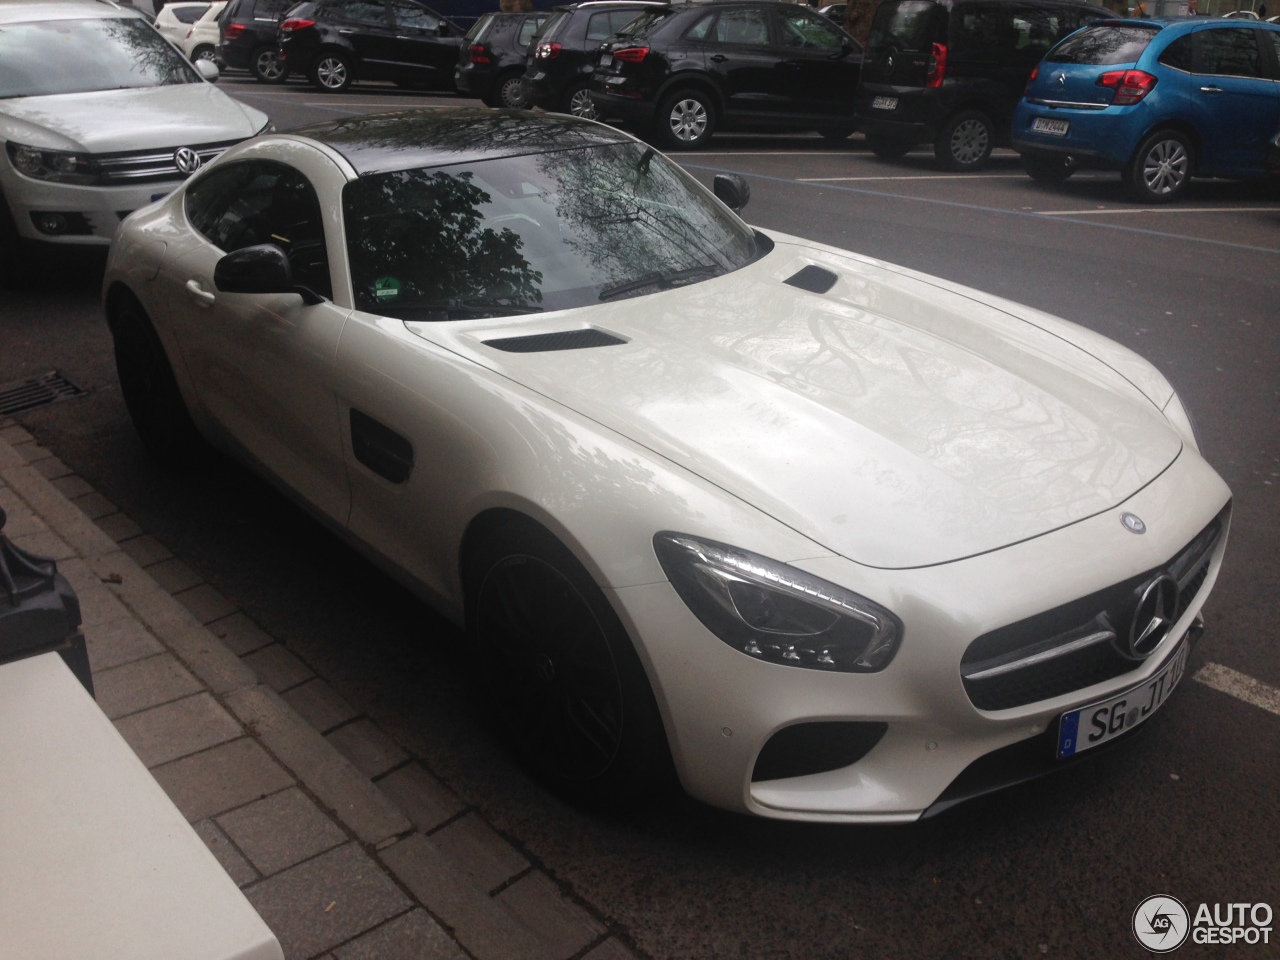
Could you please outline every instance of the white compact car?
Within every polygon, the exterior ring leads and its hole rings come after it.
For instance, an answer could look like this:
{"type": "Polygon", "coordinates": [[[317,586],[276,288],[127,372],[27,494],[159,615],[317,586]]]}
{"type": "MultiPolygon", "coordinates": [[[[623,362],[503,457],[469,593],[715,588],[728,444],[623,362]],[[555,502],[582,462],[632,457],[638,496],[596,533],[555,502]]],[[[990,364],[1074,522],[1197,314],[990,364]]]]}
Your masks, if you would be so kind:
{"type": "Polygon", "coordinates": [[[190,25],[178,44],[190,61],[208,60],[216,62],[218,58],[219,28],[218,19],[227,5],[226,0],[218,0],[209,4],[201,16],[190,25]]]}
{"type": "Polygon", "coordinates": [[[268,116],[226,96],[205,78],[218,76],[213,64],[192,65],[133,9],[95,0],[0,0],[0,259],[11,260],[21,238],[66,244],[108,244],[124,216],[168,194],[188,176],[232,145],[265,129],[268,116]]]}
{"type": "Polygon", "coordinates": [[[179,45],[192,24],[198,20],[207,10],[210,5],[206,2],[181,2],[166,4],[155,17],[154,26],[165,38],[179,45]]]}
{"type": "Polygon", "coordinates": [[[127,219],[110,252],[103,293],[123,394],[142,439],[160,456],[191,456],[204,438],[242,457],[466,628],[480,677],[519,757],[547,784],[583,801],[626,798],[673,767],[691,795],[721,807],[779,818],[904,822],[1016,781],[1058,769],[1122,740],[1156,713],[1182,678],[1228,538],[1230,491],[1203,458],[1182,403],[1161,373],[1129,350],[1074,324],[942,280],[796,237],[749,228],[735,214],[748,193],[741,178],[719,178],[715,196],[650,147],[616,130],[574,117],[447,109],[354,118],[236,146],[170,196],[127,219]]]}

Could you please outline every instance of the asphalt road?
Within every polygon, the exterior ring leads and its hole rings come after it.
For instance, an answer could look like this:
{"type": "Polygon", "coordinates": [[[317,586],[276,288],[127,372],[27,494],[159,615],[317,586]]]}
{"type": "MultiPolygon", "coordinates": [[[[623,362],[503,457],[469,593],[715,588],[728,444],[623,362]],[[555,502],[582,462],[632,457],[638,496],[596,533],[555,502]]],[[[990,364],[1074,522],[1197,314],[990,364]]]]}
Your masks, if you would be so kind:
{"type": "MultiPolygon", "coordinates": [[[[470,696],[461,635],[363,562],[264,484],[229,464],[198,476],[162,472],[147,459],[126,418],[96,297],[103,257],[83,254],[54,260],[19,290],[0,291],[0,384],[56,368],[90,392],[84,397],[21,414],[17,419],[86,479],[223,591],[486,816],[492,824],[650,958],[1117,957],[1145,955],[1129,932],[1130,916],[1143,897],[1166,892],[1188,903],[1267,902],[1280,911],[1280,716],[1189,680],[1133,742],[1060,775],[968,804],[927,822],[894,828],[836,827],[759,821],[711,810],[681,797],[622,817],[593,816],[568,808],[530,783],[502,752],[470,696]]],[[[1060,314],[1136,348],[1167,373],[1198,421],[1206,455],[1235,491],[1235,511],[1226,565],[1206,611],[1209,630],[1192,657],[1192,671],[1212,660],[1280,689],[1280,504],[1280,195],[1272,186],[1203,182],[1174,208],[1134,208],[1113,175],[1080,175],[1059,188],[1041,187],[1022,175],[1011,153],[971,178],[939,174],[924,150],[895,163],[872,159],[857,137],[835,148],[814,136],[717,137],[711,151],[679,157],[701,179],[725,170],[747,174],[754,194],[745,218],[762,228],[799,234],[929,272],[1060,314]]],[[[269,112],[281,128],[376,109],[459,103],[376,87],[330,98],[297,83],[273,89],[224,77],[224,89],[269,112]]],[[[1264,956],[1278,948],[1189,944],[1180,956],[1264,956]]]]}

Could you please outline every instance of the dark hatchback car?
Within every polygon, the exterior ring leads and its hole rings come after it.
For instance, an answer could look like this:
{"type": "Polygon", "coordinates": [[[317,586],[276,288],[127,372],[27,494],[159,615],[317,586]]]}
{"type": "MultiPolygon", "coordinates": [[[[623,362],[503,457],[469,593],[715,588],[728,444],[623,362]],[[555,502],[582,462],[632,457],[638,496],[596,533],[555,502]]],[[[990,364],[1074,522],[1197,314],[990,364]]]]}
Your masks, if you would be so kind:
{"type": "Polygon", "coordinates": [[[611,36],[644,12],[667,4],[629,0],[608,0],[608,2],[587,2],[558,7],[536,36],[527,56],[527,64],[524,76],[526,101],[545,110],[592,118],[596,116],[589,88],[592,72],[598,59],[601,45],[611,36]]]}
{"type": "Polygon", "coordinates": [[[524,106],[523,79],[530,44],[534,36],[551,15],[547,11],[518,13],[492,13],[481,16],[467,33],[459,50],[454,76],[456,89],[460,95],[479,98],[487,105],[495,107],[519,108],[524,106]]]}
{"type": "Polygon", "coordinates": [[[219,55],[227,67],[249,70],[258,81],[266,83],[282,83],[288,78],[288,70],[279,59],[277,44],[278,25],[284,14],[297,0],[230,0],[219,19],[219,55]]]}
{"type": "Polygon", "coordinates": [[[454,71],[463,34],[460,28],[433,10],[408,0],[309,0],[291,8],[280,25],[278,39],[281,58],[291,71],[305,73],[315,87],[324,92],[341,92],[356,80],[389,80],[410,89],[452,89],[454,71]]]}
{"type": "Polygon", "coordinates": [[[1009,143],[1012,117],[1032,70],[1055,43],[1090,21],[1114,16],[1104,8],[1065,0],[886,0],[875,12],[856,100],[856,122],[877,157],[901,157],[919,143],[932,143],[938,163],[945,169],[963,171],[984,167],[994,146],[1009,143]]]}
{"type": "Polygon", "coordinates": [[[862,47],[840,27],[808,8],[791,3],[721,0],[660,8],[646,13],[605,46],[598,61],[590,91],[598,112],[653,131],[666,147],[676,149],[701,147],[717,129],[814,128],[828,138],[842,139],[854,131],[853,105],[862,59],[862,47]]]}

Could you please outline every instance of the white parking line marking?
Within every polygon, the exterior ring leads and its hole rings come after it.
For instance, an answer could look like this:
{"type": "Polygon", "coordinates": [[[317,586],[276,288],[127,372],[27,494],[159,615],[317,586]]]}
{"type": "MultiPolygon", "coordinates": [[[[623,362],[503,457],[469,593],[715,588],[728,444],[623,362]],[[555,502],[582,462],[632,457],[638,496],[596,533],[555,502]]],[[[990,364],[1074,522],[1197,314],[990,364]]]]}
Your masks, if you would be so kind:
{"type": "Polygon", "coordinates": [[[1280,205],[1267,207],[1177,207],[1075,210],[1045,211],[1033,211],[1042,216],[1073,216],[1130,214],[1183,213],[1209,213],[1264,212],[1280,213],[1280,205]]]}
{"type": "Polygon", "coordinates": [[[1280,689],[1275,688],[1225,666],[1210,662],[1205,664],[1194,676],[1194,680],[1212,688],[1280,716],[1280,689]]]}

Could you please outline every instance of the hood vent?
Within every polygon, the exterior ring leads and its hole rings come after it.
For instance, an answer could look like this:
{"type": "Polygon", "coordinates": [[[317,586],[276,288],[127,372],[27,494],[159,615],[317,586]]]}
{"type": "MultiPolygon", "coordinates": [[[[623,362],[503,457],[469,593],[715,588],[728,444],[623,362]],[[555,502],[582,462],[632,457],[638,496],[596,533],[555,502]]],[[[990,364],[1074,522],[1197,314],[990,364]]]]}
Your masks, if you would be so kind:
{"type": "Polygon", "coordinates": [[[582,349],[623,344],[628,341],[607,332],[593,328],[580,329],[483,341],[485,345],[507,352],[520,353],[532,353],[582,349]]]}
{"type": "Polygon", "coordinates": [[[831,271],[815,265],[808,265],[783,282],[794,287],[817,294],[824,294],[830,290],[838,280],[838,276],[831,271]]]}

